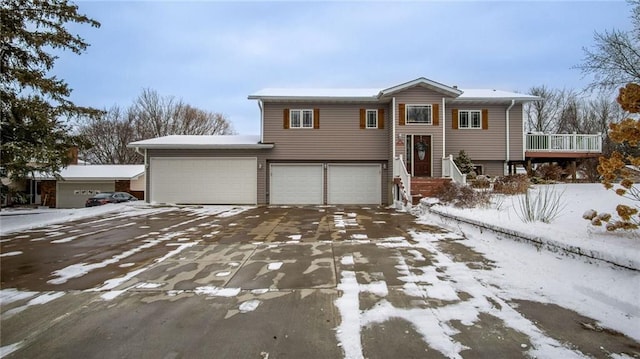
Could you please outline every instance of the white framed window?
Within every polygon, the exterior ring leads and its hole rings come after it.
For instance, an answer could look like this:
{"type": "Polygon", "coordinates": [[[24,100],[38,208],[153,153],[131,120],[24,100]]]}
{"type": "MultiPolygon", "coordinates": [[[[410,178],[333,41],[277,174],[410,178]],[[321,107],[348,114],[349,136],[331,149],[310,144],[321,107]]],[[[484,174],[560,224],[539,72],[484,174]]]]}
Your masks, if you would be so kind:
{"type": "Polygon", "coordinates": [[[378,111],[374,109],[367,109],[366,112],[366,128],[378,128],[378,111]]]}
{"type": "Polygon", "coordinates": [[[425,124],[432,124],[432,105],[406,105],[406,123],[425,124]]]}
{"type": "Polygon", "coordinates": [[[290,128],[313,128],[313,110],[309,109],[291,109],[290,112],[290,128]]]}
{"type": "Polygon", "coordinates": [[[458,113],[458,128],[463,129],[482,129],[482,118],[480,110],[460,110],[458,113]]]}

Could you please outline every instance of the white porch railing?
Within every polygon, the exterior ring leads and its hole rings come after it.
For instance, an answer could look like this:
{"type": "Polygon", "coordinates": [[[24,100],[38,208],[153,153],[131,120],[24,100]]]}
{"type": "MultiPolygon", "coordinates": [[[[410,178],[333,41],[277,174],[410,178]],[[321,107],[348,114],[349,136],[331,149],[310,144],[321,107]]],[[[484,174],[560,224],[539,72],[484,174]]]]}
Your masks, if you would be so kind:
{"type": "Polygon", "coordinates": [[[589,152],[602,153],[602,139],[601,134],[526,134],[526,151],[535,152],[589,152]]]}
{"type": "Polygon", "coordinates": [[[393,173],[394,177],[399,177],[402,182],[404,186],[403,188],[398,187],[398,190],[401,191],[400,195],[404,201],[408,201],[408,203],[411,203],[411,177],[408,172],[402,155],[398,155],[394,160],[393,173]]]}
{"type": "Polygon", "coordinates": [[[462,184],[466,184],[466,174],[461,173],[461,172],[458,168],[453,159],[453,155],[449,155],[449,156],[442,159],[443,177],[450,178],[455,182],[462,184]]]}

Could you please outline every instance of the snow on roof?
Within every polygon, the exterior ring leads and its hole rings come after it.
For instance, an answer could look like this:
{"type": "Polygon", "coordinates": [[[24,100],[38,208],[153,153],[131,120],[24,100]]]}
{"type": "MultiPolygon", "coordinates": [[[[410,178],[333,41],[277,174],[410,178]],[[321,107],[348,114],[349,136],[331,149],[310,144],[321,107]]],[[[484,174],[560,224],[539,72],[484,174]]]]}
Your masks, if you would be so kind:
{"type": "Polygon", "coordinates": [[[271,98],[363,98],[376,99],[381,89],[373,88],[265,88],[249,96],[249,99],[255,99],[268,97],[271,98]]]}
{"type": "Polygon", "coordinates": [[[223,148],[228,149],[249,149],[272,148],[273,145],[260,143],[260,136],[256,135],[173,135],[133,142],[127,146],[131,148],[159,149],[182,148],[200,148],[219,149],[223,148]]]}
{"type": "MultiPolygon", "coordinates": [[[[145,170],[144,165],[70,165],[60,171],[61,177],[65,180],[128,180],[135,179],[144,174],[145,170]]],[[[40,173],[35,173],[34,178],[38,180],[47,180],[54,179],[56,178],[48,174],[40,173]]]]}
{"type": "Polygon", "coordinates": [[[479,100],[498,99],[531,100],[536,100],[540,99],[539,97],[526,94],[505,91],[492,89],[464,89],[463,92],[456,100],[472,100],[470,99],[479,100]]]}
{"type": "MultiPolygon", "coordinates": [[[[447,86],[421,78],[416,80],[400,85],[385,89],[371,88],[295,88],[267,88],[259,91],[249,96],[249,99],[336,99],[348,100],[350,99],[359,100],[377,100],[382,96],[417,84],[426,83],[437,88],[447,90],[447,86]]],[[[453,99],[454,101],[463,100],[469,101],[470,100],[482,101],[493,100],[513,100],[526,101],[539,100],[540,98],[536,96],[492,89],[458,89],[452,87],[450,93],[453,95],[457,92],[461,94],[453,99]]]]}

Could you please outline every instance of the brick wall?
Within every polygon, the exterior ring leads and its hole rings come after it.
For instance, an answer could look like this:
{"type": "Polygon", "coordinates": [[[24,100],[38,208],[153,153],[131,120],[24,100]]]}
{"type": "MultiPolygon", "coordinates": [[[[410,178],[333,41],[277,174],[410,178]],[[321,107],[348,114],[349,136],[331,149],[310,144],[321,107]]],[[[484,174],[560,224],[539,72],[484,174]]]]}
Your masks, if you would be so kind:
{"type": "Polygon", "coordinates": [[[51,208],[56,208],[56,180],[42,180],[41,183],[41,206],[47,206],[51,208]]]}
{"type": "Polygon", "coordinates": [[[130,188],[130,180],[118,180],[116,181],[115,182],[115,191],[118,192],[125,192],[129,193],[134,196],[140,200],[144,200],[144,191],[132,191],[130,188]]]}

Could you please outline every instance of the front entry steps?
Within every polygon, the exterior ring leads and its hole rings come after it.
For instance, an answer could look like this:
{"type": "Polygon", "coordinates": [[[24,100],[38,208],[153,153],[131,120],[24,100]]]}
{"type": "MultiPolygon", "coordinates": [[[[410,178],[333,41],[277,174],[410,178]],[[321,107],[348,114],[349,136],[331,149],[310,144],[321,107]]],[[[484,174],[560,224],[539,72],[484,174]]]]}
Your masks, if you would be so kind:
{"type": "Polygon", "coordinates": [[[412,204],[417,205],[423,197],[434,197],[437,193],[440,187],[444,184],[451,181],[451,178],[443,178],[421,177],[411,177],[411,190],[412,204]]]}

